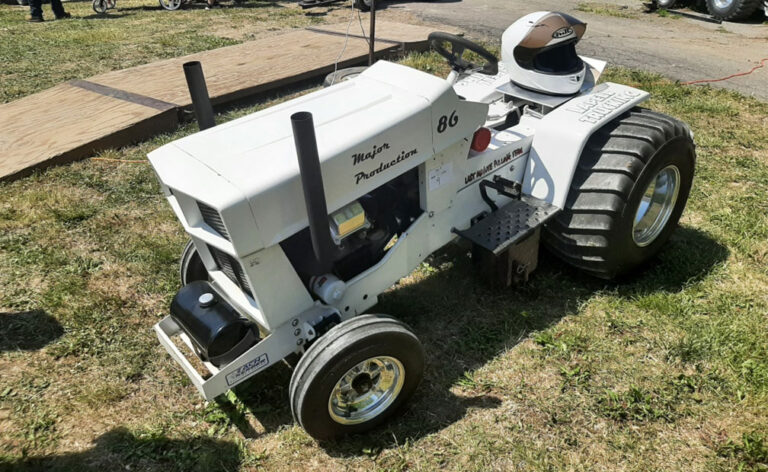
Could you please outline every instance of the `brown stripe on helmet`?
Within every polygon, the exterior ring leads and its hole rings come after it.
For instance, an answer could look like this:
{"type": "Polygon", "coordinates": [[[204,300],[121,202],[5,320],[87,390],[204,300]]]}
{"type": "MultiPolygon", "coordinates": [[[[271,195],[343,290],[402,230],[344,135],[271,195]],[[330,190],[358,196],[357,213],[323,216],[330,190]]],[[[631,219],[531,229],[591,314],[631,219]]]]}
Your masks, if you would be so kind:
{"type": "Polygon", "coordinates": [[[549,45],[576,38],[577,40],[582,37],[586,29],[586,25],[573,17],[557,12],[552,12],[544,16],[534,24],[531,30],[519,44],[521,47],[533,49],[543,48],[549,45]]]}

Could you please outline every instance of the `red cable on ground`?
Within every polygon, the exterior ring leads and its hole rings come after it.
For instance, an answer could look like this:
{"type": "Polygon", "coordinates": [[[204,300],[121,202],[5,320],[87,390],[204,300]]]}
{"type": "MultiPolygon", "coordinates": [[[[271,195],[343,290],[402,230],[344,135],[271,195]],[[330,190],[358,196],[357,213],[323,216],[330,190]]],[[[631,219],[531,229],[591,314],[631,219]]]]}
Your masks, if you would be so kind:
{"type": "Polygon", "coordinates": [[[736,77],[745,76],[750,74],[757,70],[766,66],[766,62],[768,62],[768,58],[763,58],[757,66],[753,67],[750,71],[746,72],[738,73],[725,77],[717,79],[705,79],[686,82],[681,82],[681,85],[690,85],[706,83],[711,83],[723,81],[731,79],[736,77]]]}

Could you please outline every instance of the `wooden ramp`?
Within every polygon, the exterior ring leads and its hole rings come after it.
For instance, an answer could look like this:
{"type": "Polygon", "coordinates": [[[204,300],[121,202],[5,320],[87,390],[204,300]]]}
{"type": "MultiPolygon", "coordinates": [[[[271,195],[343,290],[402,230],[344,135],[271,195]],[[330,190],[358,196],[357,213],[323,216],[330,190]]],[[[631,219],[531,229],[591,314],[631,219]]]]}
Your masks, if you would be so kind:
{"type": "MultiPolygon", "coordinates": [[[[339,68],[367,63],[368,44],[357,28],[346,41],[344,24],[299,30],[264,39],[107,73],[82,80],[72,81],[10,103],[0,105],[0,180],[13,179],[27,174],[35,169],[88,157],[99,150],[127,145],[173,129],[178,125],[182,110],[192,106],[181,65],[188,61],[201,61],[205,74],[209,93],[215,106],[224,104],[330,73],[342,50],[339,68]]],[[[401,51],[424,50],[427,46],[426,39],[432,28],[380,21],[377,25],[376,55],[380,57],[401,51]]]]}

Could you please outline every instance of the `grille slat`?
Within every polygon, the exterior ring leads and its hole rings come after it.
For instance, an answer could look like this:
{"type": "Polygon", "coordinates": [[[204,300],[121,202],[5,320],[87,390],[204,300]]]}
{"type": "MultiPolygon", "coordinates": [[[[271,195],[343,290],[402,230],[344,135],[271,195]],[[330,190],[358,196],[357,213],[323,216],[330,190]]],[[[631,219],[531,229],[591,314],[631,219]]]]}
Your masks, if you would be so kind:
{"type": "Polygon", "coordinates": [[[198,201],[197,204],[204,222],[227,240],[231,241],[230,237],[226,228],[224,225],[219,212],[213,208],[203,203],[198,201]]]}
{"type": "Polygon", "coordinates": [[[237,285],[247,294],[252,297],[253,296],[247,281],[245,274],[241,265],[234,257],[214,247],[209,245],[208,248],[218,267],[229,279],[237,285]]]}

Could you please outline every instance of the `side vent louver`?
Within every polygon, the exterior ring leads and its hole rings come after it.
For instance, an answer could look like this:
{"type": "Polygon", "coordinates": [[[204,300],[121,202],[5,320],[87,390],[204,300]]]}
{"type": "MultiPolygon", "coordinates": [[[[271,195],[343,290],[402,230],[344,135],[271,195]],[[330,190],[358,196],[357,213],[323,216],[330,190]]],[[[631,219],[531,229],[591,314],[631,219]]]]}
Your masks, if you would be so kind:
{"type": "Polygon", "coordinates": [[[204,222],[227,240],[231,241],[230,237],[218,211],[211,207],[201,202],[196,202],[201,213],[204,222]]]}
{"type": "Polygon", "coordinates": [[[219,269],[233,282],[237,285],[247,294],[252,297],[253,296],[247,281],[245,274],[241,265],[236,258],[210,245],[208,247],[219,269]]]}

